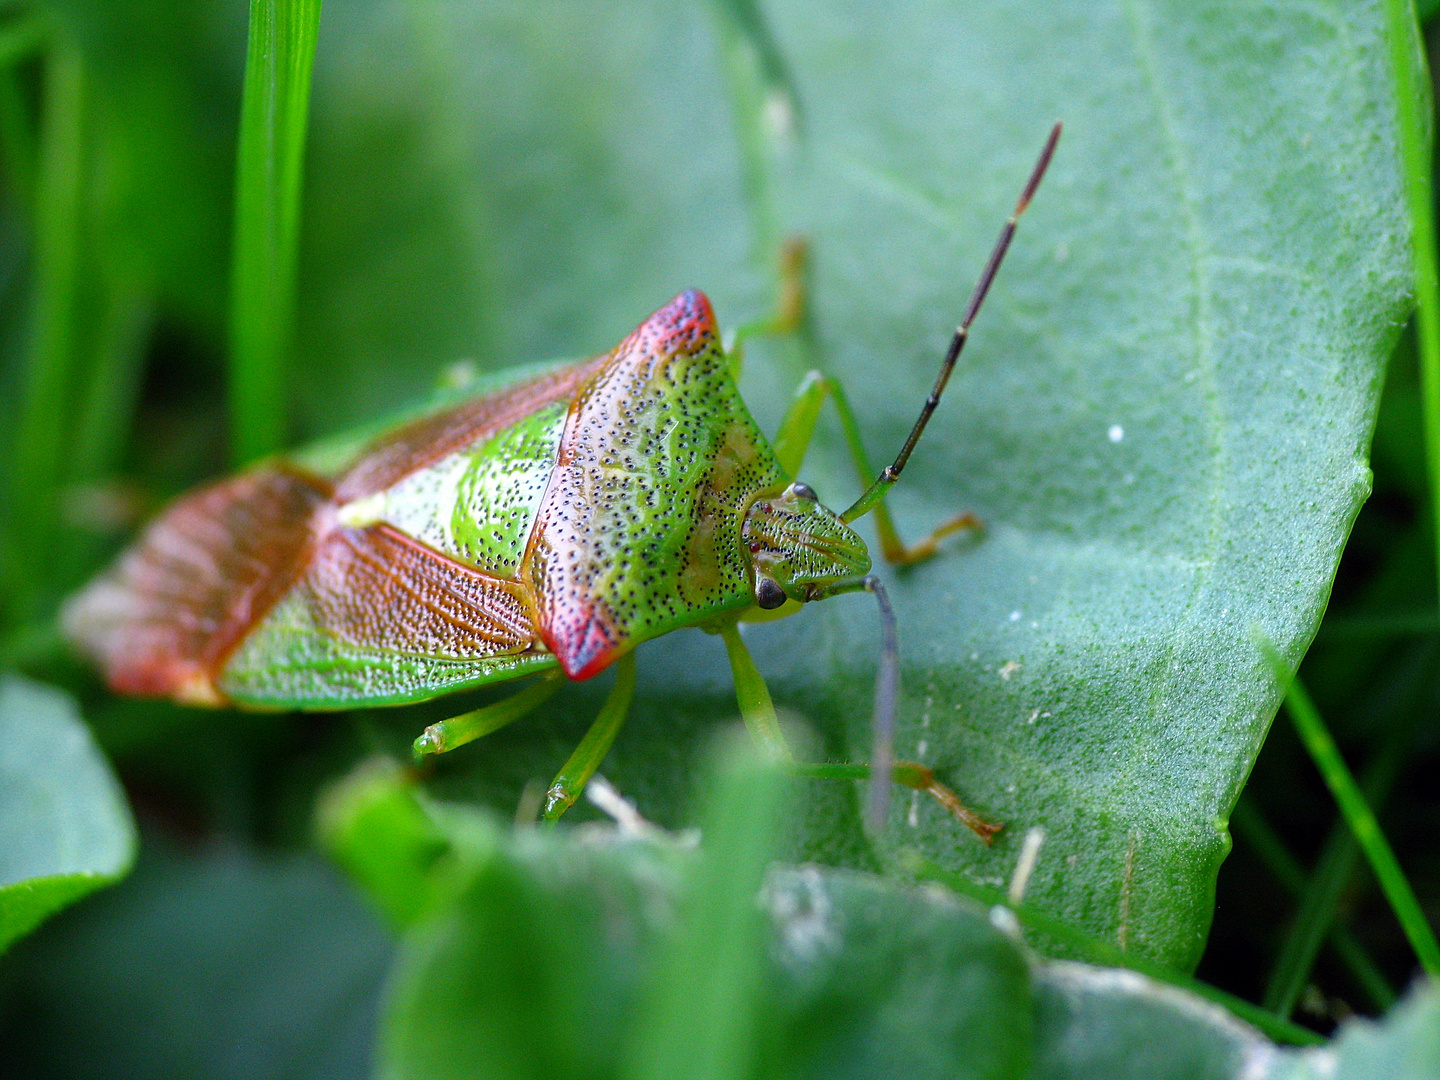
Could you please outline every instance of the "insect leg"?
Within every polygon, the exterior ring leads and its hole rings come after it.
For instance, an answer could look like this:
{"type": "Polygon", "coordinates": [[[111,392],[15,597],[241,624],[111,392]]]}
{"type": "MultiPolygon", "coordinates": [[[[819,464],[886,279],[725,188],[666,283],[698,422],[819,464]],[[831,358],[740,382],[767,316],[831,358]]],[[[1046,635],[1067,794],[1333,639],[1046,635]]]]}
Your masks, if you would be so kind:
{"type": "MultiPolygon", "coordinates": [[[[834,401],[848,448],[862,485],[875,475],[863,442],[858,422],[841,383],[834,378],[812,370],[801,383],[790,408],[782,422],[773,444],[782,468],[793,478],[799,473],[818,415],[827,395],[834,401]]],[[[915,544],[907,545],[900,539],[882,492],[872,506],[883,555],[892,565],[909,565],[928,559],[937,553],[939,542],[948,535],[961,531],[977,533],[983,530],[983,523],[971,512],[962,513],[945,522],[915,544]]]]}
{"type": "Polygon", "coordinates": [[[779,271],[779,295],[776,308],[771,314],[741,326],[736,330],[726,351],[732,375],[738,382],[743,370],[745,344],[750,338],[793,333],[805,324],[806,316],[804,273],[808,255],[808,246],[802,237],[792,237],[781,247],[779,271]]]}
{"type": "MultiPolygon", "coordinates": [[[[933,770],[927,766],[906,760],[895,760],[891,769],[891,778],[894,783],[929,795],[956,818],[968,827],[987,845],[991,843],[994,835],[1002,829],[1003,825],[987,821],[966,806],[955,792],[938,781],[933,770]]],[[[871,765],[826,763],[822,764],[798,764],[793,767],[794,775],[805,778],[858,781],[872,779],[873,772],[871,765]]]]}
{"type": "MultiPolygon", "coordinates": [[[[867,780],[877,775],[878,770],[867,764],[796,763],[779,727],[770,694],[736,628],[732,627],[721,631],[730,658],[737,696],[744,722],[754,738],[799,777],[840,780],[867,780]]],[[[890,781],[930,795],[988,844],[1001,826],[987,822],[965,806],[956,794],[937,780],[932,769],[917,763],[901,760],[892,763],[889,769],[890,781]]],[[[893,711],[894,695],[883,676],[877,683],[877,708],[883,709],[881,702],[887,698],[893,711]]],[[[876,728],[887,727],[882,716],[876,728]]],[[[857,582],[852,588],[864,587],[857,582]]]]}
{"type": "Polygon", "coordinates": [[[760,746],[777,760],[792,763],[793,756],[781,731],[767,686],[734,624],[720,631],[730,660],[737,699],[745,725],[760,746]]]}
{"type": "Polygon", "coordinates": [[[555,778],[547,792],[543,816],[546,821],[555,821],[576,801],[608,752],[627,714],[633,695],[636,671],[634,653],[624,654],[616,664],[616,681],[596,720],[555,778]]]}
{"type": "Polygon", "coordinates": [[[413,742],[412,753],[418,761],[427,756],[446,752],[497,730],[522,717],[553,695],[564,680],[559,670],[547,673],[521,691],[500,701],[431,725],[413,742]]]}
{"type": "Polygon", "coordinates": [[[889,811],[889,783],[893,781],[931,794],[987,843],[999,826],[989,824],[969,810],[952,791],[937,782],[932,770],[913,762],[895,762],[894,755],[895,712],[899,689],[899,665],[896,620],[886,591],[877,576],[868,576],[835,583],[815,596],[817,600],[850,592],[865,591],[876,597],[881,619],[882,645],[874,692],[872,761],[866,769],[871,781],[866,811],[866,826],[874,834],[884,827],[889,811]]]}

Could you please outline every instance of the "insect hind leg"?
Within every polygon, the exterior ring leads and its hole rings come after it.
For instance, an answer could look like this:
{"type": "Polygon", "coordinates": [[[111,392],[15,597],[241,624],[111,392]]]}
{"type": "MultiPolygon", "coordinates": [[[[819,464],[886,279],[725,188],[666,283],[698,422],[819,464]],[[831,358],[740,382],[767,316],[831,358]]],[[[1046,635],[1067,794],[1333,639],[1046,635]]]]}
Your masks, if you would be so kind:
{"type": "Polygon", "coordinates": [[[444,753],[497,730],[523,717],[554,694],[563,681],[560,672],[549,673],[517,693],[491,704],[431,725],[413,742],[412,751],[417,762],[435,754],[444,753]]]}
{"type": "MultiPolygon", "coordinates": [[[[989,822],[967,806],[953,790],[938,781],[932,768],[912,761],[896,760],[891,765],[891,781],[912,790],[925,793],[970,829],[987,845],[991,844],[994,835],[1003,829],[1003,824],[989,822]]],[[[869,764],[828,763],[812,764],[795,764],[792,770],[796,776],[812,779],[864,781],[872,779],[873,771],[869,764]]]]}

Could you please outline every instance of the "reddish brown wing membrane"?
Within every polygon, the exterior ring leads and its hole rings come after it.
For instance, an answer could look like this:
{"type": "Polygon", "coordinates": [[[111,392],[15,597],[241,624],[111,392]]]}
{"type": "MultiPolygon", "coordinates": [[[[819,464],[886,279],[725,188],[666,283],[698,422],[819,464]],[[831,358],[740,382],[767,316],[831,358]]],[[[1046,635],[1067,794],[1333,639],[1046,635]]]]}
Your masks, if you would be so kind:
{"type": "Polygon", "coordinates": [[[317,550],[299,586],[318,627],[355,644],[410,654],[464,659],[511,652],[529,645],[535,639],[524,586],[492,577],[440,554],[390,527],[381,524],[363,529],[337,528],[330,532],[317,550]]]}
{"type": "Polygon", "coordinates": [[[62,616],[67,636],[100,662],[111,687],[122,693],[169,696],[192,704],[218,704],[221,699],[213,685],[213,673],[253,624],[283,596],[304,571],[314,547],[312,519],[331,494],[319,481],[282,469],[268,466],[222,481],[182,498],[146,529],[139,540],[112,569],[69,603],[62,616]]]}

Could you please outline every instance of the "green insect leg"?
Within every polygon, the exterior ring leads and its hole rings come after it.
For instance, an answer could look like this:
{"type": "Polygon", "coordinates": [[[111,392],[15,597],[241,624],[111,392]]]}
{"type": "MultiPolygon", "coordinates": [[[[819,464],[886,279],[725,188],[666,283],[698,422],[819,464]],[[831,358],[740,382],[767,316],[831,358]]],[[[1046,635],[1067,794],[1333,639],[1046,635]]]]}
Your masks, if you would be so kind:
{"type": "Polygon", "coordinates": [[[804,238],[792,237],[781,247],[779,271],[779,296],[775,311],[760,319],[744,324],[737,329],[726,351],[733,377],[738,381],[743,371],[745,344],[751,338],[791,334],[804,327],[806,316],[804,273],[809,251],[804,238]]]}
{"type": "Polygon", "coordinates": [[[936,555],[941,539],[958,532],[979,533],[984,525],[973,513],[962,513],[947,521],[916,543],[908,545],[901,540],[883,498],[890,485],[883,476],[872,484],[872,480],[877,474],[869,460],[855,415],[841,384],[833,378],[812,370],[802,382],[773,442],[778,459],[788,475],[796,476],[803,462],[820,411],[827,397],[833,398],[849,451],[862,484],[867,485],[866,493],[841,519],[849,522],[873,510],[883,555],[893,565],[911,565],[936,555]]]}
{"type": "MultiPolygon", "coordinates": [[[[730,659],[739,707],[746,726],[758,743],[780,760],[788,763],[794,775],[805,778],[843,780],[869,780],[873,774],[870,765],[796,763],[779,727],[772,700],[767,686],[734,625],[720,631],[730,659]]],[[[893,761],[890,770],[891,781],[900,785],[930,795],[987,844],[1003,826],[986,821],[966,806],[953,791],[939,782],[929,767],[910,761],[893,761]]]]}
{"type": "Polygon", "coordinates": [[[739,634],[737,626],[733,624],[721,631],[732,669],[732,676],[743,721],[757,743],[769,754],[780,761],[793,762],[793,756],[780,728],[768,687],[739,634]]]}
{"type": "Polygon", "coordinates": [[[521,691],[500,701],[429,726],[413,743],[412,751],[417,761],[427,756],[446,752],[493,732],[522,717],[541,704],[556,692],[563,681],[560,671],[547,673],[521,691]]]}
{"type": "Polygon", "coordinates": [[[599,715],[576,749],[556,776],[547,792],[543,818],[548,821],[555,821],[576,801],[608,752],[625,718],[633,696],[635,681],[635,659],[633,652],[624,655],[616,664],[616,681],[599,715]]]}

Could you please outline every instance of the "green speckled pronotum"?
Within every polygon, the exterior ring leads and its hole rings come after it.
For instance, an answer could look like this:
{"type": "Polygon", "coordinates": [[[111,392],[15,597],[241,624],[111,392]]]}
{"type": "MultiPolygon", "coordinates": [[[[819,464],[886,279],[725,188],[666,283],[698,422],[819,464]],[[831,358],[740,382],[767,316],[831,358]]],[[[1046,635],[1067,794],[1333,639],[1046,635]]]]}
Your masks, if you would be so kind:
{"type": "MultiPolygon", "coordinates": [[[[933,555],[938,538],[972,522],[962,515],[913,548],[900,544],[881,500],[900,474],[938,400],[1021,214],[1039,182],[1060,133],[1057,125],[992,255],[944,360],[936,385],[901,452],[846,512],[826,509],[809,486],[794,480],[823,400],[833,398],[862,473],[869,478],[855,418],[837,384],[815,373],[806,379],[773,444],[760,431],[742,401],[707,298],[694,289],[680,294],[606,355],[525,377],[396,427],[369,441],[342,442],[257,466],[185,497],[166,510],[107,573],[71,601],[62,617],[69,637],[99,662],[114,690],[198,704],[267,709],[329,710],[422,701],[456,690],[532,676],[534,681],[506,700],[432,726],[416,742],[416,754],[442,753],[514,720],[543,701],[564,677],[582,681],[616,663],[619,676],[600,716],[550,788],[545,814],[554,818],[573,802],[606,753],[629,705],[637,644],[681,627],[698,626],[722,635],[731,660],[743,717],[761,742],[789,761],[767,691],[735,628],[741,619],[785,615],[805,602],[866,590],[879,600],[885,641],[877,679],[874,754],[870,766],[795,766],[808,776],[876,776],[867,819],[876,828],[886,815],[889,778],[932,794],[985,839],[996,829],[974,815],[924,767],[891,759],[897,668],[893,617],[864,543],[848,524],[874,509],[885,556],[896,563],[933,555]]],[[[765,325],[772,330],[796,319],[794,311],[765,325]]]]}

